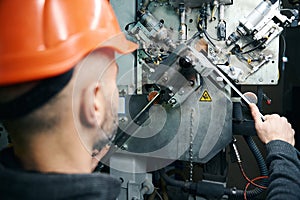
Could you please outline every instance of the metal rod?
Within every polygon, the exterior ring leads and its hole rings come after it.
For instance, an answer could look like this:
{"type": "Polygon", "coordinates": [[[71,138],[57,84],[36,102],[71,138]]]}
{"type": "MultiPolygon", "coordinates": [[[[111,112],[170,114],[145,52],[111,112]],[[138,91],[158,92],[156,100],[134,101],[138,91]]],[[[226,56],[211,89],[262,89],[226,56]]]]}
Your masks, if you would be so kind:
{"type": "MultiPolygon", "coordinates": [[[[207,68],[214,69],[212,70],[211,70],[209,74],[206,74],[206,76],[207,76],[214,71],[216,71],[219,76],[235,91],[247,104],[248,105],[251,103],[236,87],[223,73],[219,70],[217,66],[210,61],[205,54],[205,51],[204,53],[201,51],[199,52],[194,49],[189,49],[198,57],[201,66],[205,66],[207,68]]],[[[263,121],[264,121],[264,117],[260,112],[260,116],[263,121]]]]}

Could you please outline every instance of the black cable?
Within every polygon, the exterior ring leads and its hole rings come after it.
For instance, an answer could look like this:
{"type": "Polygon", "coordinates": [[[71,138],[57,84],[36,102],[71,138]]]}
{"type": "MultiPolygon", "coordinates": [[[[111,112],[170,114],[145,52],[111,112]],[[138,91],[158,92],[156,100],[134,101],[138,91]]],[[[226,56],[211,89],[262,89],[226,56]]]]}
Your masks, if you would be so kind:
{"type": "Polygon", "coordinates": [[[124,29],[127,31],[128,31],[130,25],[135,24],[138,22],[136,21],[132,22],[131,22],[126,25],[124,29]]]}
{"type": "Polygon", "coordinates": [[[287,61],[283,60],[283,58],[286,58],[286,40],[284,35],[283,34],[279,35],[281,36],[283,44],[283,48],[282,57],[282,71],[286,70],[285,69],[285,62],[287,61]]]}
{"type": "Polygon", "coordinates": [[[200,22],[199,20],[197,27],[199,33],[203,33],[207,39],[211,44],[213,47],[217,47],[216,46],[212,41],[209,35],[205,29],[204,29],[200,23],[200,22]]]}
{"type": "Polygon", "coordinates": [[[267,38],[263,38],[262,40],[261,38],[261,43],[259,44],[255,47],[247,51],[241,53],[243,54],[247,54],[256,50],[260,48],[261,46],[262,48],[262,46],[267,40],[267,38]]]}
{"type": "Polygon", "coordinates": [[[222,41],[219,39],[217,39],[213,37],[206,31],[205,31],[208,37],[213,40],[218,41],[222,41]]]}
{"type": "Polygon", "coordinates": [[[216,46],[209,37],[206,31],[207,30],[203,30],[203,32],[206,37],[213,47],[217,47],[216,46]]]}
{"type": "Polygon", "coordinates": [[[165,170],[161,170],[160,173],[161,177],[166,181],[166,183],[172,186],[178,187],[184,190],[189,192],[190,194],[194,194],[197,196],[206,197],[209,199],[219,199],[225,194],[231,194],[233,190],[225,188],[223,184],[219,184],[215,183],[201,181],[197,182],[188,182],[176,180],[169,177],[164,171],[165,170]]]}
{"type": "Polygon", "coordinates": [[[192,183],[190,182],[181,181],[177,180],[174,179],[169,177],[165,172],[164,170],[161,170],[160,173],[161,176],[169,185],[179,187],[183,189],[188,190],[190,187],[192,183]]]}
{"type": "Polygon", "coordinates": [[[241,47],[241,49],[243,49],[257,41],[253,40],[252,41],[248,43],[241,47]]]}
{"type": "Polygon", "coordinates": [[[282,56],[285,56],[286,52],[286,43],[285,36],[281,35],[281,37],[283,41],[283,49],[282,56]]]}

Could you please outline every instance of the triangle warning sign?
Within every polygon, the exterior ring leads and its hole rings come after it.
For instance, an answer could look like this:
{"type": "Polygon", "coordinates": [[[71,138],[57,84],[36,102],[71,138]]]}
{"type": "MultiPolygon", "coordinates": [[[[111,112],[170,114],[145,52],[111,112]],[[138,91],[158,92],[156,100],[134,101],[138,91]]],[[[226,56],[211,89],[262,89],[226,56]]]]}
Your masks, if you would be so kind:
{"type": "Polygon", "coordinates": [[[205,90],[202,95],[200,99],[198,100],[200,101],[207,102],[211,102],[212,100],[212,99],[209,94],[207,90],[205,90]]]}

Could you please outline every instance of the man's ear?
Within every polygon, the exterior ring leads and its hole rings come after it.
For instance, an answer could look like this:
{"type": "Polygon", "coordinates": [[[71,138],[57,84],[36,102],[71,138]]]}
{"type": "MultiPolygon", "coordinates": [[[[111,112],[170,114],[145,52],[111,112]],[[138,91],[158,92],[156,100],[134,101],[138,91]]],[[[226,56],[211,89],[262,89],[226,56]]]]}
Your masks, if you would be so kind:
{"type": "Polygon", "coordinates": [[[104,118],[104,114],[105,109],[104,107],[105,103],[104,101],[104,97],[102,93],[100,85],[94,83],[85,88],[83,91],[80,102],[80,119],[83,124],[90,127],[98,127],[103,122],[104,118]]]}

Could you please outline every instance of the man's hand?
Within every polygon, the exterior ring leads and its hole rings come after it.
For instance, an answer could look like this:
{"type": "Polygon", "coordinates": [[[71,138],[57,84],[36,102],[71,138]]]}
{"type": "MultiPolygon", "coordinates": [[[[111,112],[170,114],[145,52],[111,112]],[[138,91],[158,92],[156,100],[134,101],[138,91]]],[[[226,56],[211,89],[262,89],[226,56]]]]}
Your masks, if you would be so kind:
{"type": "Polygon", "coordinates": [[[285,117],[281,117],[277,114],[267,115],[264,116],[264,121],[262,121],[259,110],[255,104],[250,104],[249,107],[250,105],[251,112],[255,122],[255,126],[258,136],[262,142],[266,144],[273,140],[281,140],[289,143],[294,146],[295,145],[295,141],[294,136],[295,132],[290,123],[289,123],[285,117]]]}

